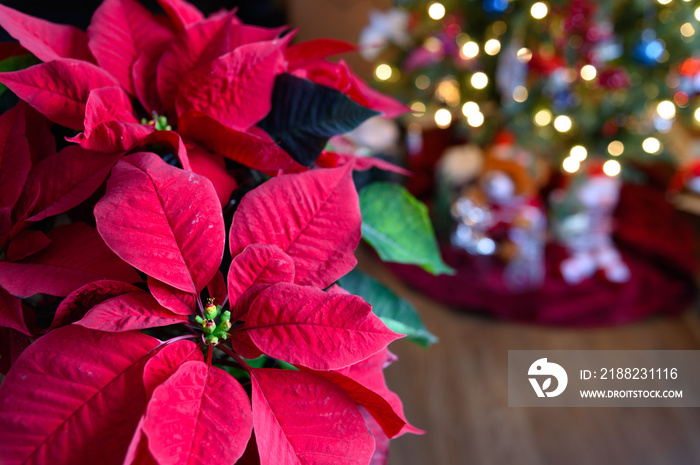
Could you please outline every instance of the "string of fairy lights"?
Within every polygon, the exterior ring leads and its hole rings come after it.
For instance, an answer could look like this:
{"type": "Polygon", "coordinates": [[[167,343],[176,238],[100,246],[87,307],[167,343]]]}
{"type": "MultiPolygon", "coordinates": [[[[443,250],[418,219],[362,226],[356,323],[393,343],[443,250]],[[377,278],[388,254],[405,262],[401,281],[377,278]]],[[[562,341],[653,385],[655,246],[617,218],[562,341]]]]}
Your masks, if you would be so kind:
{"type": "MultiPolygon", "coordinates": [[[[475,131],[489,122],[495,111],[491,101],[478,91],[485,91],[497,84],[492,79],[500,79],[496,72],[490,73],[483,67],[469,65],[486,56],[498,61],[506,49],[510,53],[515,41],[506,39],[506,32],[512,25],[501,19],[491,20],[481,39],[469,34],[450,19],[449,0],[445,4],[437,1],[428,4],[423,12],[435,25],[440,24],[440,33],[429,34],[418,46],[429,64],[447,56],[445,36],[452,40],[458,48],[456,53],[458,72],[441,76],[421,71],[420,66],[415,66],[419,73],[411,73],[412,87],[432,97],[416,99],[408,102],[414,117],[423,120],[430,114],[437,128],[449,128],[457,118],[475,131]],[[439,108],[429,108],[432,99],[440,103],[439,108]]],[[[700,128],[700,100],[690,98],[699,91],[690,95],[671,79],[666,79],[670,92],[669,97],[651,104],[654,112],[653,130],[647,132],[647,137],[636,139],[611,136],[601,148],[590,142],[578,140],[559,158],[563,172],[576,173],[590,154],[606,157],[602,170],[609,176],[617,176],[623,169],[617,157],[641,150],[647,155],[658,155],[664,151],[664,144],[654,133],[668,133],[680,107],[687,110],[690,105],[696,105],[692,114],[692,123],[700,128]]],[[[571,111],[575,111],[575,105],[569,105],[568,110],[542,104],[531,110],[529,123],[542,133],[566,135],[575,132],[578,124],[571,111]]],[[[607,64],[591,62],[572,66],[562,63],[557,76],[563,86],[577,84],[592,87],[603,77],[607,64]]],[[[532,92],[542,92],[523,80],[510,88],[507,100],[499,86],[500,105],[526,104],[532,96],[532,92]]],[[[390,85],[402,79],[403,63],[400,67],[387,62],[376,64],[374,76],[378,82],[390,85]]],[[[668,52],[663,41],[647,39],[643,34],[649,34],[646,29],[642,34],[645,46],[644,53],[651,57],[654,65],[668,62],[668,52]]],[[[694,24],[687,20],[678,26],[677,33],[686,43],[694,40],[700,19],[700,6],[693,10],[694,24]]],[[[538,55],[550,52],[543,46],[534,51],[523,44],[515,47],[516,66],[526,66],[538,55]]],[[[546,1],[537,1],[530,6],[528,14],[536,22],[546,21],[553,7],[546,1]]],[[[483,0],[483,6],[504,12],[515,1],[511,0],[483,0]]],[[[576,49],[581,47],[581,38],[573,35],[566,46],[576,49]]],[[[645,86],[645,102],[652,102],[660,92],[647,91],[645,86]]],[[[656,0],[660,6],[668,5],[675,1],[688,3],[693,0],[656,0]]],[[[630,123],[626,116],[621,126],[630,123]]],[[[700,83],[700,69],[696,80],[700,83]]]]}

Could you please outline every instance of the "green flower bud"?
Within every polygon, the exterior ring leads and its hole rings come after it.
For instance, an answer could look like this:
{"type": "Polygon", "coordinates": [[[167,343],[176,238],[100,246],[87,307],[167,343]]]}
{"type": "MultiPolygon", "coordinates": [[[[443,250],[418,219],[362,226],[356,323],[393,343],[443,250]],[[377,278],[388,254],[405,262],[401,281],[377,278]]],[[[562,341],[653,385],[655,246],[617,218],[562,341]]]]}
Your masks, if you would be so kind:
{"type": "Polygon", "coordinates": [[[227,332],[231,329],[232,325],[230,321],[226,320],[221,322],[218,328],[219,329],[225,332],[227,332]]]}
{"type": "Polygon", "coordinates": [[[216,327],[216,326],[215,322],[211,319],[206,319],[203,325],[203,330],[205,334],[211,334],[215,331],[216,327]]]}
{"type": "Polygon", "coordinates": [[[204,309],[204,315],[206,319],[213,320],[217,317],[219,313],[216,306],[212,303],[210,301],[204,309]]]}

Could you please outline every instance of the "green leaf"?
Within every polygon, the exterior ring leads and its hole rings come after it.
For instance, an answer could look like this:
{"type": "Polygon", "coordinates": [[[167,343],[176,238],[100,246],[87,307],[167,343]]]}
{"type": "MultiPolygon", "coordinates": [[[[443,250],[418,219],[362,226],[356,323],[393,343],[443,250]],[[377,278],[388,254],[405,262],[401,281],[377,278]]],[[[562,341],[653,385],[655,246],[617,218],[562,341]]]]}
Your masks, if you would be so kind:
{"type": "Polygon", "coordinates": [[[276,360],[277,365],[282,369],[287,370],[294,370],[298,371],[299,369],[293,365],[289,363],[282,360],[276,360]]]}
{"type": "MultiPolygon", "coordinates": [[[[8,72],[21,70],[33,65],[40,63],[40,62],[34,55],[28,54],[26,55],[13,56],[2,61],[0,61],[0,72],[8,72]]],[[[0,96],[8,89],[4,84],[0,84],[0,96]]]]}
{"type": "Polygon", "coordinates": [[[276,78],[272,99],[272,110],[259,124],[294,160],[305,166],[310,166],[320,154],[330,137],[351,131],[368,118],[380,114],[358,104],[337,90],[288,74],[282,74],[276,78]]]}
{"type": "Polygon", "coordinates": [[[405,334],[407,338],[425,347],[437,342],[438,338],[427,330],[415,308],[407,301],[397,295],[377,281],[357,270],[354,270],[339,280],[341,287],[348,291],[361,297],[372,305],[373,312],[383,321],[388,328],[397,333],[405,334]]]}
{"type": "Polygon", "coordinates": [[[262,368],[268,360],[268,356],[264,355],[262,355],[254,359],[243,359],[248,365],[249,366],[253,368],[262,368]]]}
{"type": "Polygon", "coordinates": [[[455,274],[454,270],[444,263],[440,254],[426,207],[400,185],[384,182],[379,182],[368,185],[360,191],[360,205],[362,216],[362,236],[378,253],[383,261],[417,265],[434,275],[443,274],[455,274]]]}

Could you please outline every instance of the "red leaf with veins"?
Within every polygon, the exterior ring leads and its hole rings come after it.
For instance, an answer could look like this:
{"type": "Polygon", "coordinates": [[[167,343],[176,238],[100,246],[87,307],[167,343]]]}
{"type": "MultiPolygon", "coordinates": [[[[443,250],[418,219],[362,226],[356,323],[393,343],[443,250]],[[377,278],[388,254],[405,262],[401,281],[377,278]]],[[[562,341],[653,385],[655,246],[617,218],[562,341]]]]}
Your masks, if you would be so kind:
{"type": "Polygon", "coordinates": [[[197,343],[187,340],[182,340],[167,345],[161,349],[158,353],[147,362],[143,374],[143,382],[148,398],[159,385],[165,381],[182,365],[188,361],[203,361],[204,357],[197,343]]]}
{"type": "Polygon", "coordinates": [[[207,114],[228,128],[244,130],[258,122],[270,111],[272,91],[274,85],[275,77],[283,72],[284,68],[283,50],[288,41],[283,39],[243,45],[190,72],[179,85],[176,103],[178,116],[190,110],[197,111],[207,114]],[[255,95],[256,99],[250,99],[250,95],[255,95]]]}
{"type": "Polygon", "coordinates": [[[319,167],[329,168],[343,166],[350,164],[355,171],[365,171],[373,168],[377,168],[386,171],[392,172],[406,176],[413,176],[410,171],[377,157],[369,156],[360,156],[352,154],[344,154],[326,151],[323,151],[321,155],[317,158],[316,163],[319,167]]]}
{"type": "Polygon", "coordinates": [[[59,226],[47,233],[47,237],[53,241],[43,250],[20,262],[0,262],[0,285],[13,295],[24,298],[39,293],[44,293],[56,296],[65,296],[82,286],[93,281],[111,279],[127,282],[140,282],[138,274],[129,266],[112,253],[93,228],[82,223],[73,223],[65,226],[59,226]]]}
{"type": "Polygon", "coordinates": [[[54,125],[47,118],[35,109],[25,103],[21,103],[25,108],[26,124],[32,135],[29,141],[32,163],[33,164],[37,163],[42,160],[57,153],[56,146],[56,140],[50,128],[54,125]]]}
{"type": "Polygon", "coordinates": [[[264,354],[255,346],[250,337],[247,333],[239,333],[231,337],[231,345],[233,350],[239,355],[247,359],[254,359],[259,357],[264,354]]]}
{"type": "Polygon", "coordinates": [[[107,192],[94,208],[98,231],[109,247],[123,259],[148,275],[186,292],[199,292],[211,279],[221,263],[225,239],[224,225],[221,207],[211,182],[204,177],[170,166],[153,153],[137,153],[124,158],[115,165],[107,185],[107,192]]]}
{"type": "Polygon", "coordinates": [[[28,336],[32,336],[24,319],[24,316],[21,299],[13,296],[0,287],[0,327],[9,328],[16,330],[28,336]]]}
{"type": "Polygon", "coordinates": [[[292,464],[323,464],[348,465],[367,464],[374,451],[374,441],[356,404],[339,388],[321,377],[306,372],[268,369],[253,369],[251,374],[252,388],[253,421],[261,465],[292,464]]]}
{"type": "Polygon", "coordinates": [[[0,207],[0,246],[6,246],[6,241],[9,237],[12,227],[11,211],[12,211],[11,207],[0,207]]]}
{"type": "Polygon", "coordinates": [[[160,306],[151,295],[140,290],[121,295],[102,302],[90,309],[83,318],[79,320],[75,324],[92,329],[109,332],[121,332],[158,327],[187,322],[188,318],[182,315],[178,315],[160,306]]]}
{"type": "MultiPolygon", "coordinates": [[[[58,153],[43,160],[33,167],[28,180],[25,196],[38,192],[32,211],[33,215],[26,220],[31,221],[39,221],[50,216],[54,216],[64,212],[80,204],[93,194],[102,184],[109,174],[112,167],[120,157],[121,153],[105,154],[87,150],[75,145],[71,145],[66,147],[58,153]]],[[[22,202],[29,202],[28,196],[22,202]]]]}
{"type": "Polygon", "coordinates": [[[234,177],[227,171],[225,160],[222,155],[212,153],[198,146],[192,148],[188,153],[192,171],[209,179],[213,184],[215,188],[220,202],[222,206],[226,206],[229,202],[231,195],[238,185],[234,177]]]}
{"type": "Polygon", "coordinates": [[[352,178],[351,165],[339,168],[323,170],[314,170],[304,173],[277,177],[268,181],[244,196],[235,214],[229,236],[231,254],[234,258],[249,244],[268,244],[277,246],[294,259],[296,273],[295,283],[325,288],[354,268],[356,260],[353,253],[361,237],[361,220],[358,197],[352,178]]]}
{"type": "Polygon", "coordinates": [[[60,58],[73,58],[88,61],[94,61],[87,45],[87,36],[83,31],[73,26],[56,24],[45,20],[27,15],[6,6],[0,5],[0,26],[10,35],[19,41],[21,45],[41,60],[46,62],[60,58]]]}
{"type": "Polygon", "coordinates": [[[359,404],[365,407],[377,421],[388,436],[392,438],[407,432],[422,434],[421,430],[411,426],[404,417],[402,404],[397,395],[388,389],[385,382],[383,371],[388,359],[388,350],[385,348],[367,359],[355,364],[337,371],[324,371],[315,372],[343,389],[359,404]]]}
{"type": "Polygon", "coordinates": [[[74,291],[64,298],[59,305],[54,316],[50,329],[54,329],[66,325],[70,324],[81,319],[89,309],[100,303],[123,294],[139,291],[140,289],[130,284],[118,281],[106,280],[91,282],[74,291]]]}
{"type": "Polygon", "coordinates": [[[193,5],[184,0],[158,0],[159,5],[161,6],[173,23],[176,24],[179,29],[184,29],[189,25],[195,23],[204,19],[204,15],[193,5]]]}
{"type": "Polygon", "coordinates": [[[135,332],[116,334],[94,331],[72,325],[57,329],[40,338],[23,352],[10,371],[0,387],[0,453],[4,465],[62,463],[74,465],[103,464],[120,464],[146,403],[146,395],[141,383],[142,370],[149,352],[159,344],[157,339],[135,332]]]}
{"type": "Polygon", "coordinates": [[[116,86],[117,82],[104,70],[92,64],[83,61],[71,59],[60,59],[40,64],[18,71],[0,73],[0,81],[13,91],[16,95],[54,122],[72,129],[82,130],[85,113],[85,105],[91,90],[103,87],[116,86]]]}
{"type": "Polygon", "coordinates": [[[240,24],[240,20],[236,17],[234,12],[214,15],[204,20],[193,24],[177,35],[173,41],[167,46],[158,63],[156,75],[158,94],[166,113],[173,113],[175,109],[175,100],[179,84],[188,73],[195,68],[205,50],[209,47],[212,40],[222,28],[240,24]]]}
{"type": "Polygon", "coordinates": [[[25,105],[20,103],[0,116],[0,187],[0,207],[4,208],[13,207],[17,201],[22,191],[31,167],[31,160],[30,149],[26,134],[25,111],[25,105]]]}
{"type": "Polygon", "coordinates": [[[239,255],[235,256],[229,269],[228,278],[228,292],[233,322],[241,318],[242,314],[237,311],[248,310],[234,307],[238,300],[248,289],[255,285],[262,284],[273,284],[281,282],[294,282],[295,273],[293,260],[278,247],[273,245],[252,244],[244,249],[239,255]]]}
{"type": "Polygon", "coordinates": [[[19,261],[38,252],[48,246],[51,241],[45,234],[40,231],[26,230],[16,235],[10,243],[6,252],[6,259],[11,262],[15,261],[19,261]]]}
{"type": "Polygon", "coordinates": [[[132,66],[131,72],[135,95],[145,110],[148,114],[157,113],[162,110],[162,105],[158,97],[157,91],[156,76],[158,57],[162,54],[162,50],[157,50],[150,54],[143,53],[139,55],[132,66]]]}
{"type": "Polygon", "coordinates": [[[165,145],[170,147],[172,151],[178,158],[183,169],[188,171],[192,171],[192,167],[190,165],[187,147],[180,136],[177,132],[160,130],[162,131],[155,131],[149,135],[145,142],[148,144],[165,145]]]}
{"type": "Polygon", "coordinates": [[[286,283],[274,284],[262,291],[252,303],[243,327],[254,343],[263,353],[288,362],[317,370],[336,370],[361,361],[381,350],[392,341],[402,336],[391,331],[372,313],[370,305],[357,296],[327,293],[313,287],[304,287],[286,283]]]}
{"type": "Polygon", "coordinates": [[[178,130],[186,139],[194,141],[211,151],[222,155],[236,162],[253,169],[274,174],[279,170],[287,172],[305,171],[307,168],[297,163],[262,130],[256,127],[251,127],[248,131],[242,132],[227,127],[203,113],[195,112],[188,112],[179,119],[178,130]]]}
{"type": "Polygon", "coordinates": [[[364,418],[370,432],[374,438],[375,444],[375,449],[371,459],[369,465],[386,465],[388,461],[388,457],[390,446],[390,440],[379,424],[364,407],[360,407],[360,410],[364,418]]]}
{"type": "Polygon", "coordinates": [[[19,332],[13,329],[7,328],[0,328],[0,373],[6,375],[10,368],[21,354],[30,344],[30,338],[26,335],[19,332]]]}
{"type": "MultiPolygon", "coordinates": [[[[198,66],[205,65],[243,45],[250,44],[257,42],[268,42],[278,38],[288,27],[267,28],[244,24],[239,22],[231,21],[223,26],[212,39],[208,46],[204,49],[198,62],[198,66]]],[[[291,39],[294,33],[291,33],[289,37],[283,39],[287,44],[291,39]]]]}
{"type": "Polygon", "coordinates": [[[92,17],[91,23],[87,30],[88,45],[100,66],[109,72],[129,94],[135,94],[132,79],[132,66],[142,52],[148,53],[173,38],[173,33],[157,21],[149,11],[135,0],[105,0],[97,9],[92,17]]]}
{"type": "Polygon", "coordinates": [[[66,140],[77,143],[84,149],[110,153],[127,151],[141,143],[155,130],[154,126],[140,124],[134,115],[129,96],[119,87],[105,87],[91,91],[86,104],[86,111],[84,124],[85,128],[84,132],[66,140]]]}
{"type": "Polygon", "coordinates": [[[126,453],[122,465],[158,465],[148,448],[148,441],[143,431],[143,423],[146,416],[142,416],[137,426],[126,453]]]}
{"type": "Polygon", "coordinates": [[[195,313],[197,305],[195,295],[175,288],[153,278],[149,275],[147,281],[150,292],[159,304],[177,314],[182,315],[191,315],[195,313]]]}
{"type": "Polygon", "coordinates": [[[200,464],[209,463],[232,464],[243,454],[252,430],[251,409],[247,393],[235,379],[217,367],[209,367],[201,361],[190,361],[185,363],[166,381],[154,390],[146,413],[143,429],[148,439],[149,449],[160,465],[200,464]]]}
{"type": "Polygon", "coordinates": [[[217,272],[207,286],[207,290],[211,299],[213,297],[215,305],[223,305],[223,303],[226,299],[227,295],[226,282],[221,271],[217,270],[217,272]]]}
{"type": "Polygon", "coordinates": [[[368,108],[378,111],[386,118],[395,118],[409,111],[410,108],[396,100],[373,89],[352,72],[344,60],[334,63],[323,60],[305,62],[302,67],[296,68],[292,73],[293,75],[310,80],[315,83],[327,86],[340,91],[357,103],[368,108]]]}
{"type": "Polygon", "coordinates": [[[320,38],[294,44],[288,47],[285,53],[289,70],[293,70],[302,66],[307,63],[311,62],[334,55],[341,54],[357,50],[356,46],[348,42],[330,38],[320,38]]]}

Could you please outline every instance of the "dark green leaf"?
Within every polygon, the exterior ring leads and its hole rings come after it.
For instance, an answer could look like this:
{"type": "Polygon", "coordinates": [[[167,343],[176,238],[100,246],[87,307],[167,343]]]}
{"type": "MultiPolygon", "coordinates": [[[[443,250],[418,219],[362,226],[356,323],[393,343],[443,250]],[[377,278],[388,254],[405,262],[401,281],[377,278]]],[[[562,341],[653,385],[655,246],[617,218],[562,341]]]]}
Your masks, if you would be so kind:
{"type": "MultiPolygon", "coordinates": [[[[8,72],[21,70],[40,62],[36,57],[30,54],[15,56],[8,58],[0,62],[0,72],[8,72]]],[[[0,96],[8,89],[4,84],[0,84],[0,96]]]]}
{"type": "Polygon", "coordinates": [[[408,339],[412,340],[425,347],[437,342],[438,338],[428,331],[422,322],[416,310],[409,302],[398,296],[380,283],[359,271],[354,270],[339,280],[340,286],[353,294],[358,295],[372,305],[373,311],[392,331],[406,335],[408,339]]]}
{"type": "Polygon", "coordinates": [[[454,270],[445,264],[440,254],[426,207],[401,186],[393,183],[379,182],[368,185],[360,191],[360,204],[362,216],[362,237],[373,246],[383,261],[417,265],[433,274],[454,274],[454,270]]]}
{"type": "Polygon", "coordinates": [[[272,98],[272,110],[259,124],[294,160],[305,166],[310,166],[320,154],[330,137],[350,131],[367,119],[379,113],[359,105],[339,91],[287,74],[281,74],[276,80],[272,98]]]}

